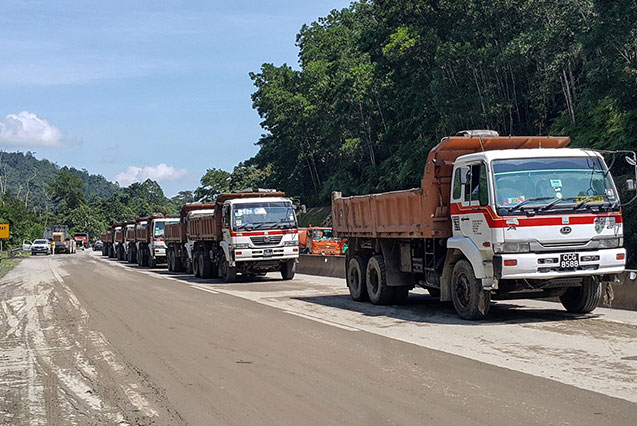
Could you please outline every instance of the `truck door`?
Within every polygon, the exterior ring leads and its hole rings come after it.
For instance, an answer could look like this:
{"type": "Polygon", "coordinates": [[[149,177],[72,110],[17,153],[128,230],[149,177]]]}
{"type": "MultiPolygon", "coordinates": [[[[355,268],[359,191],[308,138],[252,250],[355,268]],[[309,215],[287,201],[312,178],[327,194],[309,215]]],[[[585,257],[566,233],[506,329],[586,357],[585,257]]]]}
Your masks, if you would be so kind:
{"type": "Polygon", "coordinates": [[[222,208],[222,232],[224,241],[231,242],[231,208],[230,204],[224,204],[222,208]]]}
{"type": "Polygon", "coordinates": [[[467,174],[465,183],[462,187],[462,191],[461,206],[459,218],[461,234],[472,240],[477,247],[482,251],[490,251],[492,238],[488,220],[491,219],[489,211],[487,207],[489,204],[489,189],[487,167],[485,163],[481,162],[469,164],[467,168],[461,168],[461,172],[466,169],[467,174]]]}

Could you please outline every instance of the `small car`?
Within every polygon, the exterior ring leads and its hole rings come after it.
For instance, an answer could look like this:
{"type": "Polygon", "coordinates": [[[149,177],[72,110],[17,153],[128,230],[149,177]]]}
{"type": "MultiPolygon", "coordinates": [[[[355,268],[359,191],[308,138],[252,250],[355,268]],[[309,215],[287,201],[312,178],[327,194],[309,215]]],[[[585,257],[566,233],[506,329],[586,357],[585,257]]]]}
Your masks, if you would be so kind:
{"type": "Polygon", "coordinates": [[[95,251],[102,250],[103,246],[103,242],[101,240],[97,240],[93,245],[93,250],[95,251]]]}
{"type": "Polygon", "coordinates": [[[31,246],[31,255],[36,255],[39,253],[43,253],[47,255],[51,254],[51,247],[48,240],[44,239],[38,239],[34,241],[33,242],[31,246]]]}

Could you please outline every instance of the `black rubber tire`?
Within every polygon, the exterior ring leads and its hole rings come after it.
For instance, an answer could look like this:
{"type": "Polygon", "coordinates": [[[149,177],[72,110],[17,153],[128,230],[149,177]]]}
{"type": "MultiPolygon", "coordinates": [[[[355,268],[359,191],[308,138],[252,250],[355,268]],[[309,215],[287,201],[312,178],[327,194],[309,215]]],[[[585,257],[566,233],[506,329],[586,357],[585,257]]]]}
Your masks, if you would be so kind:
{"type": "Polygon", "coordinates": [[[174,254],[171,249],[167,249],[167,268],[169,272],[173,272],[174,270],[174,254]]]}
{"type": "Polygon", "coordinates": [[[195,277],[201,277],[200,268],[199,270],[200,264],[200,260],[201,254],[198,250],[193,253],[193,273],[195,277]]]}
{"type": "Polygon", "coordinates": [[[182,260],[180,256],[174,255],[174,271],[177,272],[185,272],[185,268],[182,262],[182,260]]]}
{"type": "Polygon", "coordinates": [[[294,260],[288,260],[290,261],[283,262],[281,266],[281,275],[283,280],[290,280],[294,278],[296,270],[296,261],[294,260]]]}
{"type": "Polygon", "coordinates": [[[366,270],[366,286],[368,295],[371,302],[375,305],[387,305],[393,302],[395,292],[395,288],[387,285],[385,266],[383,257],[380,255],[375,255],[369,259],[366,270]]]}
{"type": "Polygon", "coordinates": [[[206,255],[202,252],[199,257],[199,270],[201,278],[202,278],[206,279],[211,278],[212,272],[212,266],[210,261],[206,255]]]}
{"type": "Polygon", "coordinates": [[[472,266],[468,261],[463,259],[458,261],[455,265],[453,270],[451,286],[452,300],[455,310],[460,317],[467,320],[474,320],[483,319],[487,316],[490,306],[490,292],[482,289],[482,284],[480,280],[476,279],[472,266]]]}
{"type": "Polygon", "coordinates": [[[130,263],[134,264],[137,263],[137,251],[135,247],[134,246],[130,249],[131,253],[131,259],[130,263]]]}
{"type": "Polygon", "coordinates": [[[150,268],[156,268],[157,266],[157,262],[156,258],[152,257],[149,254],[147,264],[150,268]]]}
{"type": "Polygon", "coordinates": [[[440,289],[436,288],[427,288],[427,290],[431,296],[437,299],[440,299],[441,293],[440,289]]]}
{"type": "Polygon", "coordinates": [[[566,291],[559,299],[568,312],[581,314],[584,313],[590,313],[598,306],[602,298],[602,285],[598,279],[591,277],[586,277],[580,287],[569,287],[566,291]]]}
{"type": "Polygon", "coordinates": [[[126,260],[126,255],[123,246],[119,245],[121,246],[118,246],[118,253],[117,258],[122,261],[126,260]]]}
{"type": "Polygon", "coordinates": [[[346,268],[346,281],[351,297],[354,301],[368,301],[369,297],[366,286],[366,269],[368,260],[363,258],[360,256],[355,256],[350,258],[346,268]]]}
{"type": "Polygon", "coordinates": [[[235,281],[236,277],[236,267],[229,267],[228,262],[224,255],[221,260],[219,264],[219,268],[218,273],[219,277],[225,282],[229,283],[235,281]]]}
{"type": "Polygon", "coordinates": [[[394,296],[393,301],[392,303],[396,305],[401,305],[406,303],[408,298],[408,296],[410,289],[409,287],[404,286],[402,287],[395,287],[394,290],[394,296]]]}
{"type": "Polygon", "coordinates": [[[143,248],[138,252],[137,261],[138,266],[142,267],[144,262],[144,252],[143,248]]]}
{"type": "Polygon", "coordinates": [[[184,267],[184,272],[187,274],[192,274],[193,272],[192,265],[192,261],[189,259],[187,259],[185,264],[184,267]]]}

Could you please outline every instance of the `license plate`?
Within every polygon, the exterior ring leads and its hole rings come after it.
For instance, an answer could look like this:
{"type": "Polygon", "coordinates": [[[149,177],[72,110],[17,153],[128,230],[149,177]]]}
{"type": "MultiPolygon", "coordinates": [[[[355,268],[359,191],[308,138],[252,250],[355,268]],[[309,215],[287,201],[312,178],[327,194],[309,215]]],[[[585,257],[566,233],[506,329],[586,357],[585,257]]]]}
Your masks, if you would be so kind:
{"type": "Polygon", "coordinates": [[[571,253],[569,254],[562,254],[560,257],[560,268],[563,269],[574,269],[579,267],[579,255],[575,253],[571,253]]]}
{"type": "Polygon", "coordinates": [[[273,249],[264,249],[263,253],[264,257],[268,257],[273,255],[273,249]]]}

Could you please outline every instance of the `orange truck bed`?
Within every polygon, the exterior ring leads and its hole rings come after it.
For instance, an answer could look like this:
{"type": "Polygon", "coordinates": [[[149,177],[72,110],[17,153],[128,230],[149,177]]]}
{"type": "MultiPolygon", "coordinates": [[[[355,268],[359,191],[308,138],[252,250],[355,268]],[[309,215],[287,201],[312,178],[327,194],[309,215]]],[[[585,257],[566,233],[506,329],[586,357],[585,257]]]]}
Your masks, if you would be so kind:
{"type": "Polygon", "coordinates": [[[424,176],[420,188],[376,194],[348,197],[343,197],[336,191],[332,196],[332,214],[333,228],[337,235],[343,237],[386,238],[449,238],[452,234],[449,207],[449,199],[453,164],[459,156],[481,151],[505,149],[550,148],[564,148],[571,140],[567,137],[478,137],[457,136],[445,138],[430,151],[425,166],[424,176]]]}

